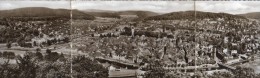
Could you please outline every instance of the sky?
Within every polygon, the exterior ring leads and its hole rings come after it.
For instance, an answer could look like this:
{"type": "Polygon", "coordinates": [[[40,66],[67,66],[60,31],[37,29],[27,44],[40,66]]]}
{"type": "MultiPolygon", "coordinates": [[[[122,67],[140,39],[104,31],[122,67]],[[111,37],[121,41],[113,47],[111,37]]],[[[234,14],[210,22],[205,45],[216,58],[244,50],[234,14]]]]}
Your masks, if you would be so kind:
{"type": "MultiPolygon", "coordinates": [[[[79,1],[73,1],[72,4],[72,8],[74,9],[85,10],[89,9],[110,10],[118,11],[127,10],[143,10],[157,12],[162,13],[166,13],[180,11],[194,10],[194,2],[192,1],[81,1],[77,0],[79,1]]],[[[222,12],[234,14],[239,14],[253,12],[260,12],[260,1],[211,1],[196,1],[196,10],[200,11],[215,12],[222,12]]],[[[70,4],[68,0],[66,2],[65,0],[61,1],[28,1],[24,0],[26,1],[0,1],[0,10],[5,10],[18,8],[27,7],[47,7],[56,9],[59,8],[63,8],[68,9],[70,8],[70,4]]]]}
{"type": "Polygon", "coordinates": [[[113,10],[117,11],[124,10],[145,10],[149,11],[165,13],[169,12],[180,11],[194,10],[194,2],[192,1],[159,1],[105,1],[107,2],[101,1],[94,1],[88,2],[76,1],[78,2],[73,2],[73,6],[71,7],[82,10],[89,9],[98,9],[113,10]]]}
{"type": "Polygon", "coordinates": [[[196,9],[200,11],[216,12],[224,12],[234,14],[240,14],[252,12],[260,12],[260,1],[200,1],[196,3],[196,9]]]}
{"type": "Polygon", "coordinates": [[[0,0],[0,10],[6,10],[18,8],[29,7],[47,7],[55,9],[61,8],[70,9],[70,2],[68,1],[42,1],[44,0],[40,1],[41,0],[37,1],[31,1],[27,0],[21,1],[23,0],[18,1],[20,0],[14,1],[10,1],[4,0],[2,1],[0,0]]]}

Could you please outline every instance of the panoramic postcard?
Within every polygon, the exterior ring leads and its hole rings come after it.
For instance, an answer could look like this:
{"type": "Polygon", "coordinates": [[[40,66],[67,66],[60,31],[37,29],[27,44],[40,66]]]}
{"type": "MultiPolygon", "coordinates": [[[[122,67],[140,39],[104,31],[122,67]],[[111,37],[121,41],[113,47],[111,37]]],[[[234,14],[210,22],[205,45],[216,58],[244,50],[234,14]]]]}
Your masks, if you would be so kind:
{"type": "Polygon", "coordinates": [[[173,0],[150,0],[140,1],[136,0],[132,1],[124,0],[57,0],[0,0],[0,78],[260,78],[260,1],[209,1],[187,0],[183,1],[173,0]]]}

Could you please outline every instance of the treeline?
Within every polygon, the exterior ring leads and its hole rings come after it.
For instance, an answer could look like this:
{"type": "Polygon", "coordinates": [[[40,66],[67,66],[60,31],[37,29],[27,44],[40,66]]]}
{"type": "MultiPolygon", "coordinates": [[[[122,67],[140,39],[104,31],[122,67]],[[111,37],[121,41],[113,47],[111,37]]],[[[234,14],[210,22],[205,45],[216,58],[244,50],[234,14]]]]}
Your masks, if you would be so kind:
{"type": "Polygon", "coordinates": [[[108,76],[108,70],[94,60],[92,60],[83,56],[77,56],[72,58],[72,62],[73,64],[72,69],[73,67],[73,73],[70,73],[71,69],[71,65],[70,67],[71,61],[70,62],[69,58],[65,58],[63,54],[59,54],[56,52],[52,52],[49,50],[46,51],[46,55],[45,56],[39,52],[39,50],[38,49],[36,53],[27,52],[24,56],[16,56],[16,64],[9,64],[9,60],[4,62],[3,64],[0,64],[0,78],[71,78],[71,76],[75,77],[76,78],[107,78],[108,76]]]}
{"type": "Polygon", "coordinates": [[[78,78],[108,78],[108,69],[104,67],[100,64],[98,64],[97,60],[92,60],[84,56],[76,56],[78,57],[74,57],[72,61],[73,67],[73,71],[74,71],[72,75],[73,77],[78,78]]]}
{"type": "Polygon", "coordinates": [[[152,16],[158,15],[158,13],[147,11],[120,11],[118,12],[86,12],[84,13],[88,14],[98,17],[113,18],[121,18],[120,14],[121,15],[136,15],[139,17],[133,20],[135,21],[139,21],[142,20],[147,17],[152,16]]]}
{"type": "MultiPolygon", "coordinates": [[[[67,20],[67,21],[71,19],[71,18],[70,16],[41,16],[29,17],[17,16],[13,16],[11,17],[3,17],[2,20],[5,21],[10,21],[8,20],[17,21],[27,22],[30,21],[48,21],[63,20],[67,20]]],[[[93,16],[87,16],[89,17],[85,16],[81,15],[83,16],[76,16],[72,17],[73,20],[74,19],[80,19],[89,20],[93,20],[96,18],[93,16]]]]}
{"type": "MultiPolygon", "coordinates": [[[[187,20],[185,19],[191,20],[195,20],[195,11],[183,11],[179,12],[174,12],[166,14],[155,16],[149,17],[144,20],[187,20]]],[[[242,19],[246,19],[245,17],[241,16],[235,15],[224,13],[216,13],[206,12],[196,11],[196,19],[214,19],[223,18],[227,20],[242,19]]]]}
{"type": "MultiPolygon", "coordinates": [[[[32,19],[36,19],[33,17],[41,18],[46,17],[50,17],[65,18],[69,18],[70,20],[70,10],[66,9],[53,9],[42,7],[29,7],[25,8],[21,8],[9,10],[1,10],[0,13],[0,17],[6,18],[13,17],[26,17],[28,20],[28,18],[32,19]]],[[[73,19],[80,19],[91,20],[95,19],[95,17],[82,12],[77,10],[73,10],[72,13],[73,11],[73,19]]]]}
{"type": "Polygon", "coordinates": [[[158,13],[147,11],[121,11],[119,12],[118,13],[118,14],[123,15],[137,15],[139,17],[143,17],[154,16],[158,15],[158,13]]]}
{"type": "Polygon", "coordinates": [[[252,13],[240,14],[238,15],[243,16],[249,18],[258,19],[259,21],[260,17],[260,12],[250,12],[252,13]]]}
{"type": "MultiPolygon", "coordinates": [[[[38,48],[36,49],[36,53],[30,52],[26,52],[25,56],[26,55],[28,55],[33,58],[41,61],[45,60],[46,61],[52,61],[54,62],[59,60],[60,61],[64,61],[65,59],[64,55],[63,54],[63,53],[60,54],[56,52],[53,52],[49,49],[46,50],[46,55],[43,55],[40,51],[42,50],[38,48]]],[[[5,52],[0,52],[0,58],[11,59],[16,59],[20,57],[19,55],[15,55],[15,54],[14,52],[10,52],[4,51],[5,52]]]]}
{"type": "Polygon", "coordinates": [[[184,74],[184,71],[180,72],[179,70],[168,70],[163,68],[163,64],[159,63],[161,62],[153,62],[149,65],[147,66],[153,66],[155,67],[151,69],[144,74],[144,78],[180,78],[184,77],[197,78],[259,78],[260,76],[260,74],[254,71],[254,69],[248,67],[244,67],[238,66],[235,67],[236,69],[230,72],[228,71],[224,71],[220,72],[218,71],[214,72],[211,74],[203,74],[203,72],[198,72],[195,74],[191,76],[192,75],[188,75],[184,74]]]}
{"type": "Polygon", "coordinates": [[[39,51],[38,49],[35,55],[35,57],[36,55],[39,60],[44,60],[42,59],[49,61],[57,61],[57,60],[61,61],[65,61],[65,57],[64,57],[63,53],[60,54],[56,52],[53,52],[49,49],[46,50],[46,54],[43,59],[43,56],[39,51]]]}
{"type": "Polygon", "coordinates": [[[17,56],[16,59],[16,64],[12,65],[9,64],[9,60],[2,64],[1,64],[0,68],[0,72],[1,78],[49,78],[47,77],[55,78],[53,77],[60,78],[69,78],[69,69],[68,65],[66,68],[66,64],[64,65],[56,63],[45,61],[46,62],[42,64],[38,64],[43,62],[43,60],[39,58],[38,59],[39,55],[40,54],[36,55],[31,53],[28,53],[23,56],[17,56]],[[63,68],[65,69],[62,69],[63,68]]]}
{"type": "MultiPolygon", "coordinates": [[[[31,42],[33,43],[28,42],[20,41],[18,43],[19,46],[23,47],[32,48],[34,46],[41,46],[39,47],[50,46],[56,44],[61,44],[70,42],[70,41],[69,37],[65,37],[62,39],[55,39],[57,38],[51,39],[47,39],[47,41],[41,43],[37,43],[36,41],[31,42]]],[[[8,45],[7,46],[8,48],[8,45]]]]}
{"type": "Polygon", "coordinates": [[[121,17],[118,13],[114,13],[104,12],[85,12],[85,13],[98,17],[111,18],[116,18],[120,19],[121,17]]]}
{"type": "MultiPolygon", "coordinates": [[[[120,36],[112,33],[108,33],[106,34],[100,34],[101,39],[102,38],[107,37],[116,37],[120,36]]],[[[93,38],[93,35],[92,36],[93,38]]]]}
{"type": "Polygon", "coordinates": [[[62,20],[67,20],[67,22],[70,18],[71,17],[66,17],[56,16],[52,16],[38,17],[24,17],[20,16],[22,17],[8,17],[2,18],[4,22],[5,21],[20,21],[24,22],[31,21],[47,21],[62,20]]]}
{"type": "Polygon", "coordinates": [[[0,52],[0,58],[13,59],[17,56],[14,55],[16,54],[12,52],[3,51],[5,52],[0,52]]]}

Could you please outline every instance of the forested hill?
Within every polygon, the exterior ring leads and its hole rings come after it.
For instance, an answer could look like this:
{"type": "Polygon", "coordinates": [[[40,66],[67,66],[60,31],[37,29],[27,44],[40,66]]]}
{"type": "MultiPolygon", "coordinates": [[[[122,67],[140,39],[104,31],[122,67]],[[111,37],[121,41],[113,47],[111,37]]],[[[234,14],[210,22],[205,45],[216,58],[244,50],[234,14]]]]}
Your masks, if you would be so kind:
{"type": "Polygon", "coordinates": [[[111,18],[120,18],[120,15],[118,13],[104,12],[83,12],[89,14],[93,16],[98,17],[111,18]]]}
{"type": "MultiPolygon", "coordinates": [[[[70,18],[70,10],[66,9],[53,9],[42,7],[25,7],[27,8],[22,8],[7,10],[0,10],[0,17],[6,18],[11,17],[35,17],[44,18],[53,17],[66,18],[70,18]]],[[[73,19],[86,19],[91,20],[95,19],[95,17],[91,15],[87,14],[77,10],[73,10],[72,13],[73,11],[73,19]]]]}
{"type": "MultiPolygon", "coordinates": [[[[187,19],[194,20],[195,18],[195,12],[193,11],[181,11],[179,12],[173,12],[161,15],[149,17],[147,18],[144,19],[146,20],[183,20],[187,19]]],[[[206,18],[212,19],[223,18],[228,20],[237,19],[246,19],[245,17],[241,16],[235,15],[224,13],[216,13],[208,12],[196,11],[196,19],[208,19],[206,18]]]]}
{"type": "Polygon", "coordinates": [[[260,12],[252,12],[250,13],[243,14],[239,14],[237,15],[243,16],[249,18],[256,19],[260,20],[260,12]]]}
{"type": "Polygon", "coordinates": [[[118,14],[123,15],[137,15],[139,17],[144,17],[151,16],[155,16],[159,14],[154,12],[148,11],[138,11],[130,10],[128,11],[119,11],[118,14]]]}
{"type": "Polygon", "coordinates": [[[134,10],[120,11],[116,11],[102,10],[96,10],[90,9],[92,10],[81,10],[88,14],[98,17],[114,18],[120,18],[120,15],[135,15],[139,17],[139,19],[141,18],[145,18],[147,17],[159,15],[158,13],[147,11],[140,11],[134,10]]]}
{"type": "Polygon", "coordinates": [[[130,10],[128,11],[123,11],[117,12],[121,15],[135,15],[139,17],[133,20],[134,21],[139,21],[143,20],[148,17],[155,16],[159,15],[159,13],[157,13],[149,11],[137,11],[131,10],[133,11],[130,10]]]}

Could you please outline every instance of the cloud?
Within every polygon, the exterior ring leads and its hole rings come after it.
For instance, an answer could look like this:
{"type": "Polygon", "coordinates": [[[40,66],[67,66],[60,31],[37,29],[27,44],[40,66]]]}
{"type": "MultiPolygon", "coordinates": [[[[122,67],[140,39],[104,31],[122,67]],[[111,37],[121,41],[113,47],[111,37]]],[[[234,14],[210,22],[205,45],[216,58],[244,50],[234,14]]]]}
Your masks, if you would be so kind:
{"type": "Polygon", "coordinates": [[[0,5],[0,9],[6,9],[15,7],[16,6],[11,3],[2,3],[1,1],[0,5]]]}
{"type": "MultiPolygon", "coordinates": [[[[73,1],[72,4],[72,8],[75,9],[83,10],[90,9],[112,10],[118,11],[123,10],[144,10],[158,12],[165,13],[170,12],[181,11],[194,10],[194,2],[192,1],[73,1]]],[[[197,1],[196,4],[196,10],[202,11],[213,12],[224,12],[234,14],[238,14],[252,12],[260,12],[260,2],[258,1],[197,1]]],[[[16,8],[29,7],[40,7],[59,8],[63,8],[68,9],[70,8],[70,4],[68,0],[54,1],[30,1],[26,0],[28,1],[0,1],[0,10],[12,9],[16,8]]]]}
{"type": "Polygon", "coordinates": [[[27,7],[42,7],[57,8],[62,8],[69,9],[70,7],[69,1],[30,1],[26,0],[28,1],[0,1],[0,10],[5,10],[18,8],[27,7]]]}
{"type": "Polygon", "coordinates": [[[260,12],[260,2],[248,1],[198,1],[200,2],[195,2],[197,3],[196,5],[196,9],[200,11],[215,12],[224,12],[234,14],[239,14],[251,12],[260,12]]]}
{"type": "Polygon", "coordinates": [[[109,10],[113,10],[117,11],[124,10],[144,10],[158,12],[165,12],[180,11],[189,10],[193,10],[194,6],[193,2],[189,1],[190,2],[173,1],[88,1],[90,2],[82,1],[74,1],[72,5],[73,8],[76,9],[84,10],[89,9],[94,9],[109,10]]]}

